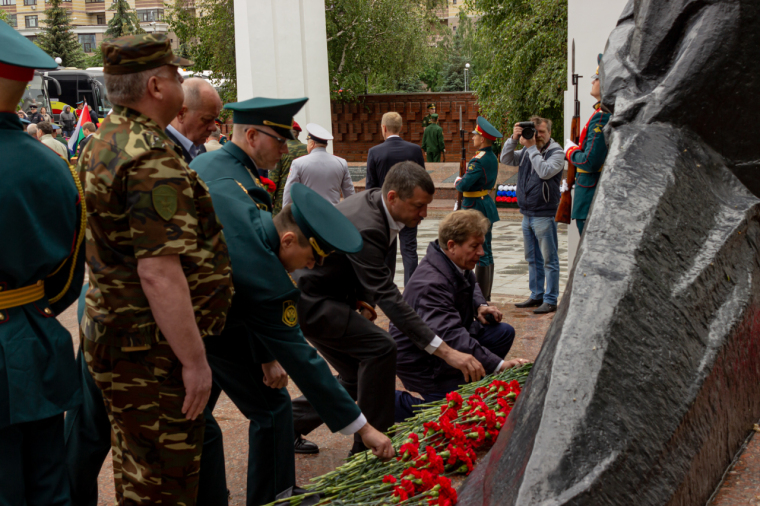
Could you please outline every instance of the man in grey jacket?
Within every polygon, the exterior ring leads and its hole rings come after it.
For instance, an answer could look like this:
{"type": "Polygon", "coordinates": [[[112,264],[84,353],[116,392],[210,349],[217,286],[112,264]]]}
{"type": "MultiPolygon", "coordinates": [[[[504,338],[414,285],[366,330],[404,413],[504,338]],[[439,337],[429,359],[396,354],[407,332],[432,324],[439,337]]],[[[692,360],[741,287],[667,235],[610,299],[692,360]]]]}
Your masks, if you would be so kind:
{"type": "Polygon", "coordinates": [[[290,189],[294,183],[302,183],[316,192],[334,205],[339,204],[342,195],[344,199],[354,194],[354,188],[348,168],[346,160],[328,153],[326,149],[328,142],[334,138],[326,129],[314,123],[310,123],[305,126],[308,133],[307,140],[307,150],[309,154],[293,160],[283,194],[283,207],[291,203],[290,189]]]}
{"type": "Polygon", "coordinates": [[[557,226],[554,218],[560,201],[560,187],[564,162],[564,152],[562,147],[551,138],[551,121],[540,117],[530,118],[535,126],[535,134],[530,140],[522,136],[523,129],[516,123],[513,130],[513,134],[504,144],[501,154],[500,161],[505,164],[519,167],[517,190],[518,205],[523,216],[522,226],[524,239],[525,258],[529,266],[529,287],[532,293],[529,299],[515,306],[519,308],[537,307],[533,313],[542,314],[556,311],[559,292],[559,268],[557,226]],[[524,147],[519,151],[515,151],[518,142],[524,147]]]}

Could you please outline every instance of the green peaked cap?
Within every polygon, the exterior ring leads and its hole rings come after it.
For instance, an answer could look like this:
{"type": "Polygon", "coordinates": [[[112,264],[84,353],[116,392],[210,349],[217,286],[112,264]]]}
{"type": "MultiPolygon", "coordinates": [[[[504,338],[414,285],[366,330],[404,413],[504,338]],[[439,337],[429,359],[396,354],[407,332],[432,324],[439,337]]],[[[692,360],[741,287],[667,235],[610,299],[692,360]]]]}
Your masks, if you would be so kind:
{"type": "Polygon", "coordinates": [[[0,47],[4,48],[0,52],[0,63],[24,68],[54,70],[58,68],[55,60],[29,40],[3,21],[0,21],[0,47]]]}
{"type": "Polygon", "coordinates": [[[476,129],[474,133],[479,133],[487,138],[492,138],[494,139],[503,137],[502,133],[497,130],[491,123],[482,116],[478,116],[476,122],[476,129]]]}
{"type": "Polygon", "coordinates": [[[338,210],[329,202],[310,188],[300,183],[294,183],[291,188],[292,212],[296,222],[307,239],[314,239],[321,250],[326,254],[334,251],[351,254],[361,251],[363,244],[363,240],[357,228],[338,210]]]}
{"type": "Polygon", "coordinates": [[[268,126],[287,139],[293,139],[291,131],[293,127],[293,118],[308,100],[308,98],[282,99],[256,97],[251,99],[239,102],[226,104],[224,108],[233,111],[233,123],[247,125],[259,125],[268,126]]]}

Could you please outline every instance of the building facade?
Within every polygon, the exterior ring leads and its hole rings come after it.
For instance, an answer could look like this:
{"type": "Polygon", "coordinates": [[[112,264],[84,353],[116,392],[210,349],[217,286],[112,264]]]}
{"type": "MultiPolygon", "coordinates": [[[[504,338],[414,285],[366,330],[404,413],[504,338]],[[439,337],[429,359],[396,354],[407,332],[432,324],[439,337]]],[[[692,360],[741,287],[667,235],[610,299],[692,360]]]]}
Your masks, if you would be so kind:
{"type": "MultiPolygon", "coordinates": [[[[111,6],[111,0],[63,0],[62,5],[69,11],[71,25],[85,53],[93,53],[103,40],[108,21],[113,18],[113,11],[108,10],[111,6]]],[[[44,0],[0,0],[0,6],[9,16],[11,25],[24,36],[34,41],[44,27],[45,12],[48,2],[44,0]]],[[[168,33],[168,25],[164,20],[164,0],[127,0],[131,8],[135,9],[142,28],[149,33],[168,33]]],[[[173,33],[169,33],[172,45],[175,49],[179,46],[176,37],[173,33]]],[[[192,4],[187,7],[192,8],[192,4]]]]}

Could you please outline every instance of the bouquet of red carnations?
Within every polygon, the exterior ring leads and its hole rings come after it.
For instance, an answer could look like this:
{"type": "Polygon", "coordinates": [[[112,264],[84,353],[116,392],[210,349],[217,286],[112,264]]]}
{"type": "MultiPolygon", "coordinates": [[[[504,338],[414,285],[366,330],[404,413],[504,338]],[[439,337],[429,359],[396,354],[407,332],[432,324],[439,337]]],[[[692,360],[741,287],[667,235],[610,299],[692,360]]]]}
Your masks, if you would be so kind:
{"type": "Polygon", "coordinates": [[[319,505],[331,504],[345,506],[398,505],[453,506],[457,500],[456,490],[452,486],[449,476],[456,474],[469,474],[476,463],[476,450],[485,449],[494,443],[525,382],[533,364],[526,364],[466,385],[448,394],[445,400],[423,405],[416,415],[390,428],[388,433],[397,449],[397,458],[383,463],[368,451],[351,457],[346,463],[329,473],[313,479],[308,493],[276,501],[270,504],[297,506],[307,498],[320,497],[319,505]]]}

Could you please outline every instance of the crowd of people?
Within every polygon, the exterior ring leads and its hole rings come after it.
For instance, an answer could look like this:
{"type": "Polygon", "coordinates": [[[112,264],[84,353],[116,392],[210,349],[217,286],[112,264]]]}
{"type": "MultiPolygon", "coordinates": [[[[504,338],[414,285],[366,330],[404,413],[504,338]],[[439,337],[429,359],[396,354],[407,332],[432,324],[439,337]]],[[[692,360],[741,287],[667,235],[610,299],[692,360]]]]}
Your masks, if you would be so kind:
{"type": "MultiPolygon", "coordinates": [[[[1,171],[14,191],[2,190],[9,247],[2,249],[0,263],[0,345],[11,351],[0,362],[0,504],[93,505],[97,503],[97,477],[110,450],[114,469],[116,504],[228,504],[222,432],[212,412],[223,391],[250,421],[247,505],[269,503],[278,494],[295,488],[295,453],[318,453],[318,446],[303,437],[323,423],[332,431],[354,436],[351,454],[368,450],[384,461],[396,455],[389,438],[383,434],[396,421],[412,415],[417,404],[440,398],[467,382],[526,362],[522,359],[506,360],[516,332],[489,301],[494,267],[490,244],[492,224],[499,219],[490,196],[498,174],[498,162],[491,145],[502,134],[481,116],[472,134],[477,153],[455,186],[464,194],[463,208],[450,214],[440,224],[437,238],[419,264],[416,253],[416,228],[425,217],[436,186],[427,172],[421,147],[401,140],[402,117],[395,112],[384,114],[381,127],[385,141],[369,151],[366,191],[354,193],[346,161],[329,154],[327,128],[306,124],[307,145],[297,141],[302,128],[292,119],[308,100],[259,98],[224,105],[212,85],[202,79],[182,79],[177,67],[193,63],[173,54],[169,40],[162,34],[134,35],[103,42],[105,85],[114,110],[99,124],[85,124],[75,168],[66,163],[70,151],[56,138],[50,120],[30,123],[25,134],[20,115],[0,112],[1,141],[14,146],[1,171]],[[78,300],[80,350],[75,359],[68,332],[53,318],[78,300]],[[394,283],[397,244],[400,244],[405,277],[404,295],[394,283]],[[223,107],[233,113],[231,138],[221,135],[218,118],[223,107]],[[378,306],[391,321],[389,332],[374,324],[378,306]],[[290,379],[304,395],[291,401],[286,386],[290,379]],[[409,392],[395,391],[397,374],[409,392]],[[25,170],[32,155],[38,170],[25,170]]],[[[525,214],[536,260],[531,268],[531,304],[555,310],[558,286],[545,223],[565,154],[550,138],[551,122],[535,118],[539,133],[532,144],[522,140],[518,126],[502,151],[502,158],[520,165],[521,187],[536,187],[546,202],[532,201],[533,190],[525,190],[533,214],[525,214]],[[548,270],[546,291],[542,266],[548,270]]],[[[0,56],[0,111],[14,110],[34,69],[56,68],[54,60],[0,21],[0,40],[14,50],[0,56]]],[[[428,129],[435,127],[434,109],[428,129]]]]}

